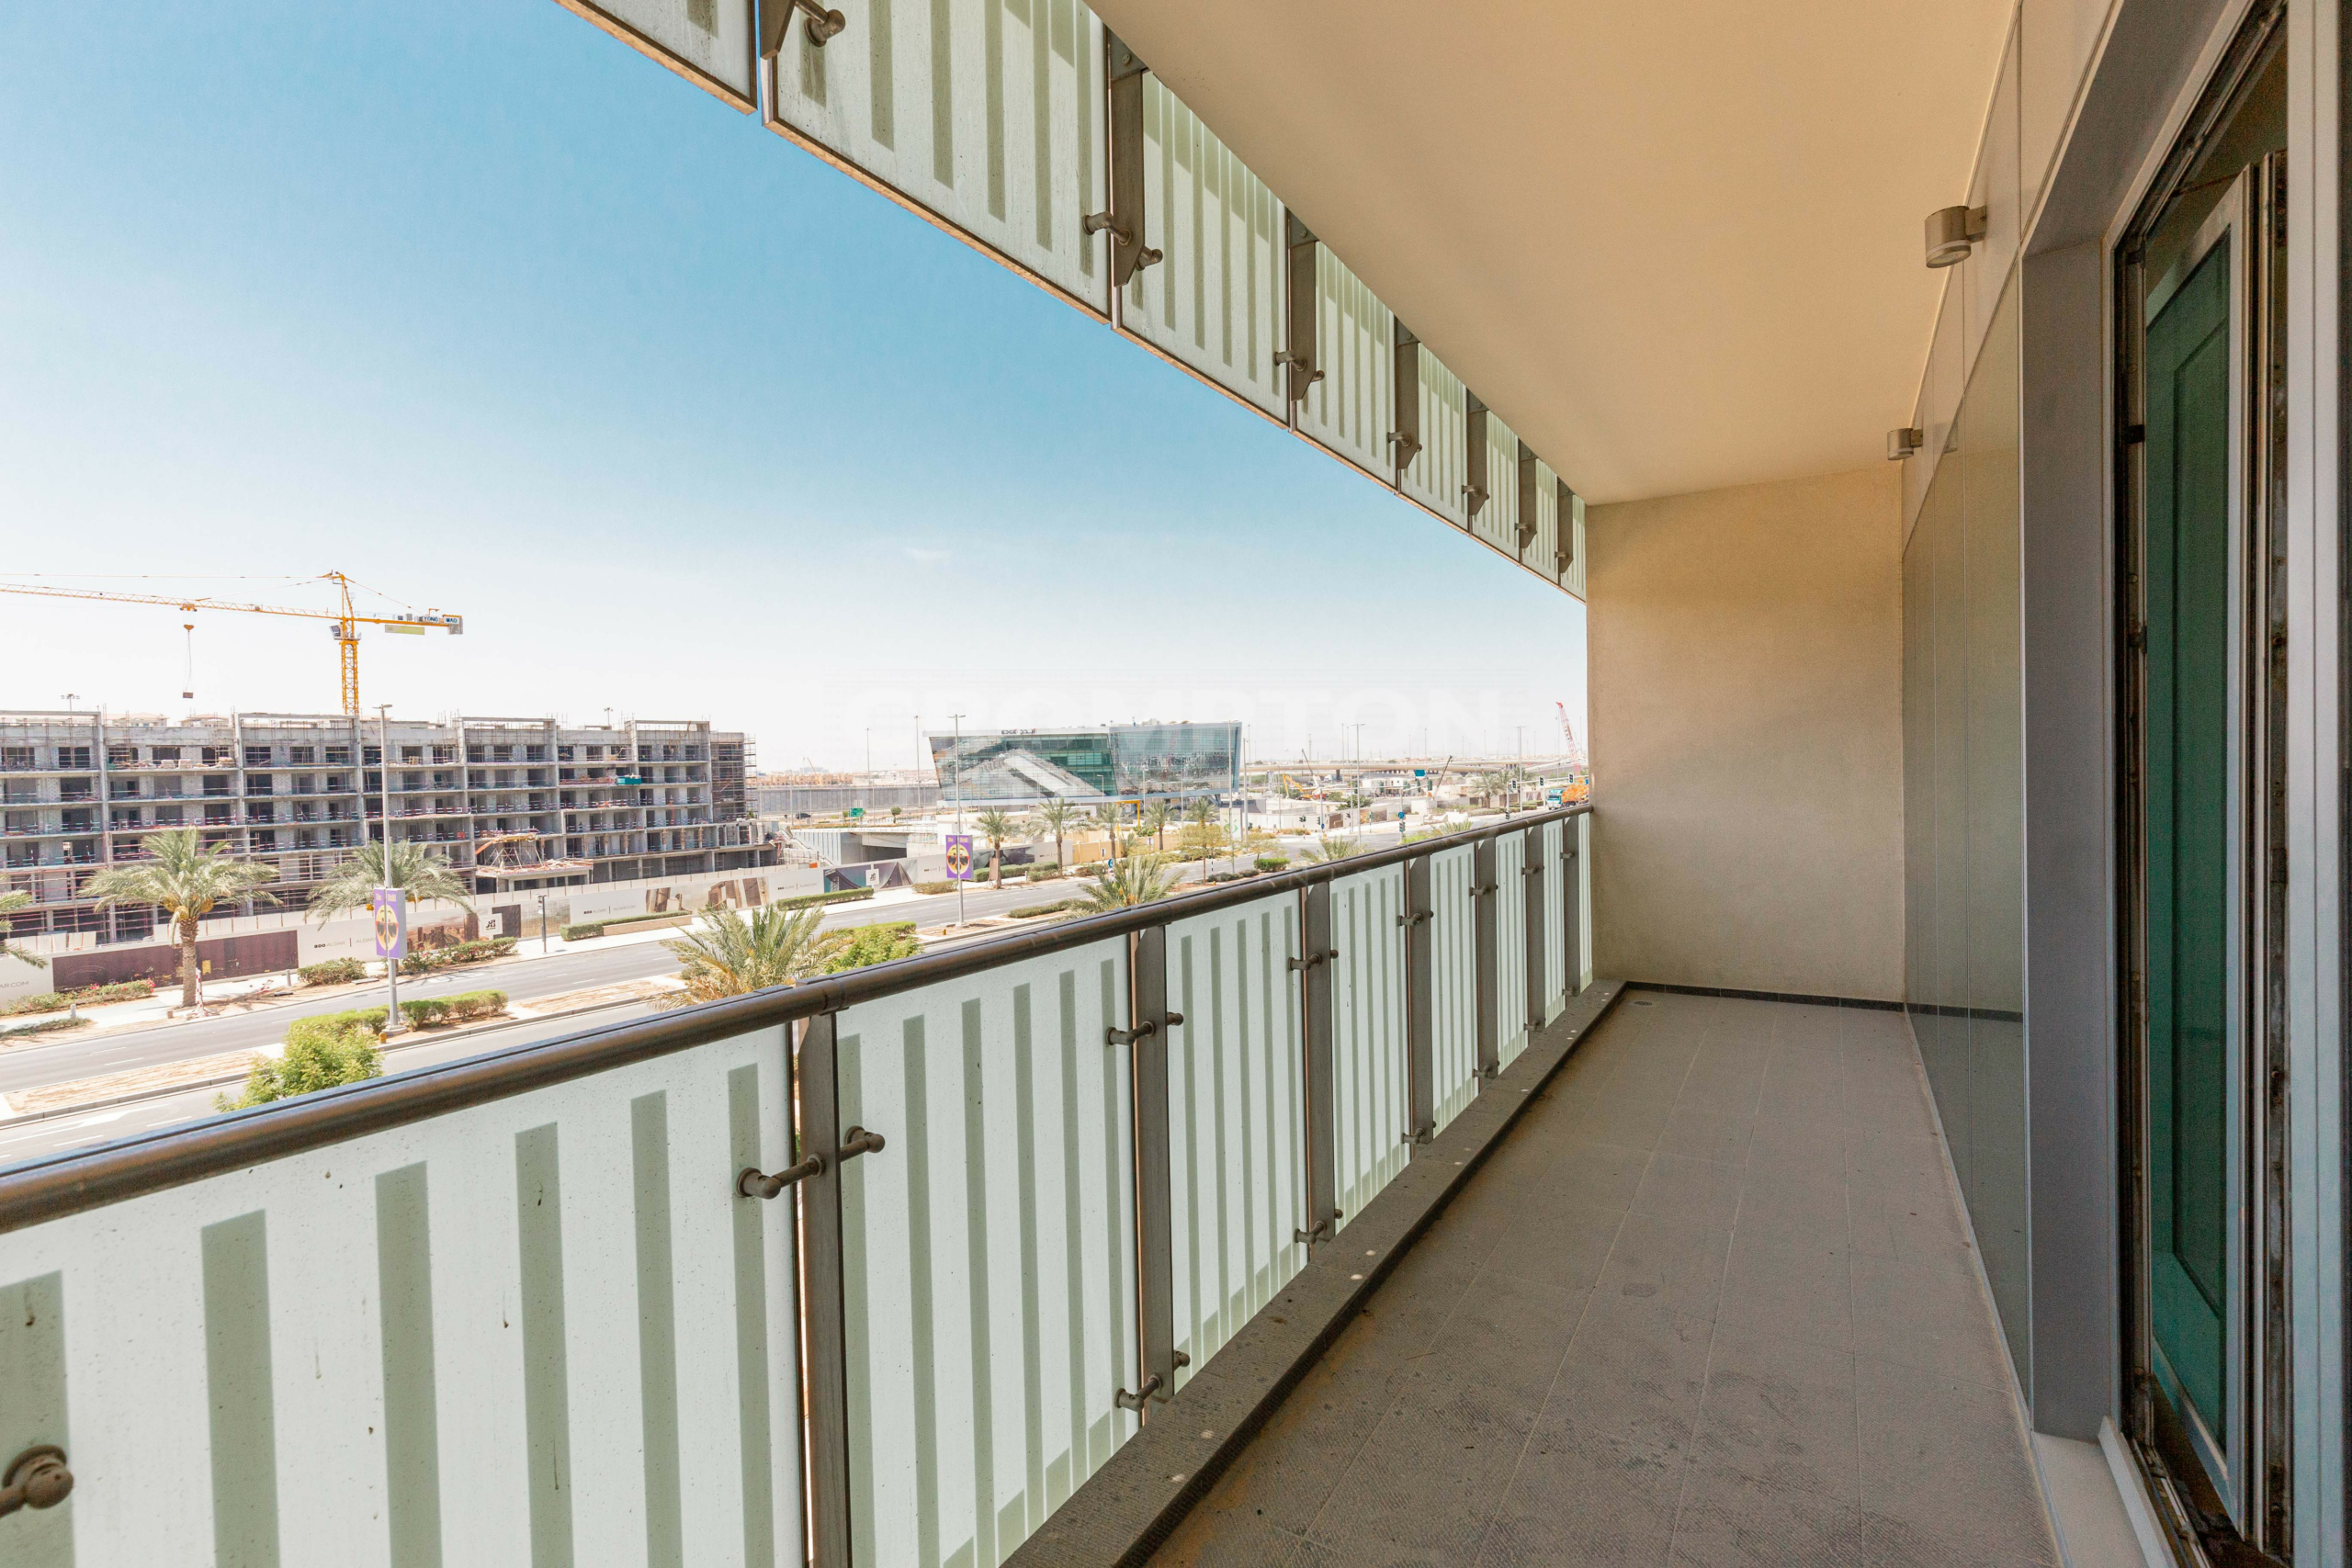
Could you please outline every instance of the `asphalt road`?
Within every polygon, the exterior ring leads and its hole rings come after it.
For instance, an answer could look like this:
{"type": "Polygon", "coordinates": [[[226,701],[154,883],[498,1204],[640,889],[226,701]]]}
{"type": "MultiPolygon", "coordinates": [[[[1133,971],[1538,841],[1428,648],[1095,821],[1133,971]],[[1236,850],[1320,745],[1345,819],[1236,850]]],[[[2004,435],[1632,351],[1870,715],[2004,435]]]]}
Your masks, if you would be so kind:
{"type": "MultiPolygon", "coordinates": [[[[0,1047],[0,1094],[276,1043],[295,1018],[384,1003],[380,986],[308,1003],[296,1002],[212,1019],[164,1023],[84,1038],[0,1047]]],[[[515,959],[402,981],[401,993],[408,1000],[489,987],[503,989],[516,1003],[677,972],[678,962],[660,942],[639,941],[515,959]]],[[[876,906],[860,902],[829,908],[821,924],[827,931],[910,918],[929,926],[954,919],[956,902],[948,896],[876,906]]],[[[977,883],[965,895],[967,915],[984,916],[1074,896],[1075,885],[1065,881],[1035,885],[1008,882],[1001,892],[977,883]]],[[[0,1158],[6,1158],[10,1145],[0,1141],[0,1158]]]]}

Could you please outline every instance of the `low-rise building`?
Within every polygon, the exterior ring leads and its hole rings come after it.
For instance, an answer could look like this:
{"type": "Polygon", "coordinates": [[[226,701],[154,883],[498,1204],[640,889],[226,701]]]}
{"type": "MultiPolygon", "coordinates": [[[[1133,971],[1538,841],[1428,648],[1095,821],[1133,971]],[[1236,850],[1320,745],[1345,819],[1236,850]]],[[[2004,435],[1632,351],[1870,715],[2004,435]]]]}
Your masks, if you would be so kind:
{"type": "Polygon", "coordinates": [[[28,892],[34,902],[6,918],[17,933],[96,930],[115,941],[147,937],[153,912],[130,908],[99,912],[86,885],[101,867],[138,858],[145,833],[186,827],[275,868],[274,896],[297,906],[362,842],[382,837],[388,809],[394,840],[432,843],[483,893],[730,870],[775,862],[748,807],[746,736],[681,719],[566,728],[552,718],[473,717],[378,722],[338,715],[237,714],[170,720],[161,716],[0,712],[0,891],[28,892]]]}

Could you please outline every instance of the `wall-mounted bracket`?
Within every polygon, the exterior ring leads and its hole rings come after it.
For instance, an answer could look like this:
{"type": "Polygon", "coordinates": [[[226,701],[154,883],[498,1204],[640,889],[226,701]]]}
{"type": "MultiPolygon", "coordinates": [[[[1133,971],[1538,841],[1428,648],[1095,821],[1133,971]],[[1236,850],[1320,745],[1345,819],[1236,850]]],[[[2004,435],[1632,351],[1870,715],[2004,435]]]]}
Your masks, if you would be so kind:
{"type": "Polygon", "coordinates": [[[1518,548],[1522,557],[1533,546],[1539,531],[1539,496],[1537,481],[1538,457],[1523,438],[1518,447],[1518,548]]]}
{"type": "Polygon", "coordinates": [[[1143,85],[1148,68],[1122,40],[1106,29],[1106,76],[1110,96],[1109,141],[1110,209],[1084,216],[1081,226],[1088,234],[1107,233],[1112,237],[1111,272],[1114,289],[1125,287],[1137,270],[1161,261],[1161,253],[1145,246],[1145,141],[1143,130],[1143,85]]]}
{"type": "Polygon", "coordinates": [[[841,10],[825,8],[818,0],[765,0],[761,8],[761,57],[771,62],[780,53],[785,36],[796,13],[806,17],[804,33],[809,45],[820,48],[846,28],[846,18],[841,10]]]}

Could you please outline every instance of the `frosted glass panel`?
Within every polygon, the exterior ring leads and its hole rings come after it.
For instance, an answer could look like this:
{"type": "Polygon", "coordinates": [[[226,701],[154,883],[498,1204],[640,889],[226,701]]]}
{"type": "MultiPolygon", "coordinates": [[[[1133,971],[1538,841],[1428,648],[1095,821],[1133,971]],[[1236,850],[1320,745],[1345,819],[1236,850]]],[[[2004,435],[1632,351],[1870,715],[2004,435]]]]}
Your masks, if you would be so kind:
{"type": "Polygon", "coordinates": [[[1403,473],[1403,492],[1446,519],[1461,526],[1467,519],[1462,492],[1466,475],[1466,404],[1464,386],[1424,344],[1419,346],[1417,398],[1419,405],[1421,450],[1403,473]]]}
{"type": "Polygon", "coordinates": [[[1127,1053],[1105,1047],[1105,1027],[1125,1022],[1126,944],[1116,939],[848,1009],[840,1018],[840,1120],[884,1134],[887,1149],[842,1165],[843,1258],[854,1549],[859,1562],[996,1564],[1136,1431],[1134,1417],[1112,1403],[1136,1366],[1127,1053]]]}
{"type": "Polygon", "coordinates": [[[1332,961],[1334,1138],[1336,1187],[1344,1226],[1408,1164],[1408,1094],[1403,952],[1404,872],[1401,865],[1339,879],[1330,886],[1332,931],[1339,956],[1332,961]]]}
{"type": "Polygon", "coordinates": [[[1431,857],[1433,1064],[1433,1131],[1444,1128],[1476,1094],[1476,922],[1472,888],[1475,883],[1475,852],[1467,846],[1442,852],[1431,857]]]}
{"type": "Polygon", "coordinates": [[[1179,1389],[1305,1265],[1306,1248],[1294,1239],[1303,1214],[1304,1157],[1298,980],[1287,961],[1295,949],[1296,899],[1283,895],[1170,925],[1167,944],[1170,1006],[1185,1019],[1170,1042],[1170,1201],[1175,1347],[1192,1359],[1175,1377],[1179,1389]]]}
{"type": "Polygon", "coordinates": [[[1585,536],[1585,503],[1582,497],[1572,492],[1570,498],[1573,535],[1573,557],[1568,572],[1559,580],[1561,587],[1581,599],[1586,594],[1586,564],[1589,559],[1585,536]]]}
{"type": "Polygon", "coordinates": [[[1394,314],[1324,245],[1317,246],[1317,367],[1323,378],[1311,386],[1298,411],[1299,432],[1388,484],[1394,481],[1393,459],[1387,438],[1394,427],[1394,314]]]}
{"type": "Polygon", "coordinates": [[[1145,244],[1163,252],[1163,260],[1134,274],[1121,300],[1120,325],[1278,421],[1288,417],[1273,355],[1282,349],[1283,209],[1272,192],[1153,75],[1144,79],[1145,244]]]}
{"type": "Polygon", "coordinates": [[[953,6],[910,0],[838,0],[848,26],[822,47],[810,46],[802,22],[792,22],[775,63],[773,124],[1108,318],[1108,236],[1084,234],[1081,219],[1106,207],[1101,22],[1077,0],[989,0],[953,6]]]}
{"type": "Polygon", "coordinates": [[[1526,917],[1524,835],[1512,831],[1496,839],[1497,977],[1498,1062],[1507,1067],[1525,1048],[1529,1040],[1526,973],[1526,917]]]}
{"type": "Polygon", "coordinates": [[[676,72],[748,110],[755,107],[755,49],[751,0],[559,0],[565,7],[676,72]]]}
{"type": "Polygon", "coordinates": [[[50,1292],[55,1338],[33,1358],[70,1405],[74,1495],[52,1513],[6,1520],[12,1551],[70,1519],[72,1561],[88,1564],[209,1561],[534,1562],[592,1553],[732,1565],[794,1555],[802,1534],[793,1206],[737,1197],[737,1172],[790,1161],[785,1032],[774,1027],[60,1218],[6,1236],[0,1300],[50,1292]]]}
{"type": "Polygon", "coordinates": [[[1544,1021],[1547,1024],[1563,1010],[1566,998],[1566,868],[1563,862],[1564,824],[1553,821],[1542,829],[1543,902],[1544,934],[1543,939],[1544,1021]]]}

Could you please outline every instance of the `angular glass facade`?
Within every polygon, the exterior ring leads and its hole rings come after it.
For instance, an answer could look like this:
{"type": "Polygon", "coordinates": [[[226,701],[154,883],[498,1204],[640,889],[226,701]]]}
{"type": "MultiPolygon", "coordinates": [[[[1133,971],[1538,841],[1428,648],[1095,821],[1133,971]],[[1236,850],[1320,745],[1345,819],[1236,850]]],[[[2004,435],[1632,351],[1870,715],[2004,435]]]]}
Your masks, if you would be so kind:
{"type": "Polygon", "coordinates": [[[1238,723],[1181,724],[1103,728],[1079,731],[1017,730],[928,737],[944,796],[965,803],[1022,804],[1052,798],[1098,800],[1215,795],[1238,789],[1241,728],[1238,723]]]}

